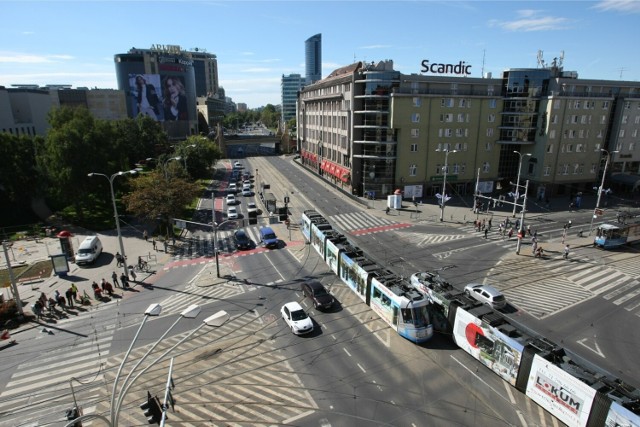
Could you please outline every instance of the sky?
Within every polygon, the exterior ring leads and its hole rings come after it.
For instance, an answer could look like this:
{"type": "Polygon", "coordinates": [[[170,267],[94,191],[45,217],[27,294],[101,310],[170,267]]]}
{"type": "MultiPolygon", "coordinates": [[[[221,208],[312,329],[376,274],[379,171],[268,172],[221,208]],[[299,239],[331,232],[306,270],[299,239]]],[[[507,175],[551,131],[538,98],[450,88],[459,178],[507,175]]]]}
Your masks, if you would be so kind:
{"type": "Polygon", "coordinates": [[[278,1],[210,0],[66,1],[0,0],[0,86],[10,87],[16,84],[69,84],[75,87],[117,88],[113,55],[128,52],[132,47],[149,49],[153,44],[178,45],[187,50],[198,48],[217,55],[220,84],[231,99],[252,108],[281,103],[281,75],[305,74],[304,41],[315,34],[322,33],[322,77],[336,69],[360,61],[394,60],[394,69],[405,74],[420,73],[423,59],[433,63],[457,64],[462,61],[471,66],[471,78],[488,73],[497,78],[507,68],[537,68],[539,50],[546,65],[563,56],[564,71],[577,71],[579,78],[636,81],[640,80],[640,0],[560,1],[432,1],[334,0],[312,1],[300,0],[278,1]]]}

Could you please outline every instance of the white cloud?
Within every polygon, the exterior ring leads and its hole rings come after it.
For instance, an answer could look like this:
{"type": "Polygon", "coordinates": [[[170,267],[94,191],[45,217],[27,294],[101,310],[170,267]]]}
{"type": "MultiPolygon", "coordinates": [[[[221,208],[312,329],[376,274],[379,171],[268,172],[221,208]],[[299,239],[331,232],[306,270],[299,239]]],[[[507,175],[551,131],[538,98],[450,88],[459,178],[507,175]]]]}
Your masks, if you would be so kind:
{"type": "Polygon", "coordinates": [[[6,51],[0,51],[0,63],[28,64],[45,63],[50,63],[69,60],[73,59],[73,57],[68,55],[39,55],[22,53],[6,51]]]}
{"type": "Polygon", "coordinates": [[[627,13],[640,13],[640,3],[636,0],[602,0],[592,8],[599,9],[605,11],[615,11],[627,13]]]}
{"type": "Polygon", "coordinates": [[[541,16],[539,11],[527,9],[517,11],[517,13],[521,18],[519,19],[508,21],[503,21],[493,20],[489,21],[489,26],[494,27],[498,27],[508,31],[516,31],[527,32],[538,31],[561,30],[567,28],[569,21],[567,18],[550,16],[541,16]]]}
{"type": "Polygon", "coordinates": [[[390,48],[393,46],[389,45],[370,45],[368,46],[361,46],[360,49],[381,49],[390,48]]]}

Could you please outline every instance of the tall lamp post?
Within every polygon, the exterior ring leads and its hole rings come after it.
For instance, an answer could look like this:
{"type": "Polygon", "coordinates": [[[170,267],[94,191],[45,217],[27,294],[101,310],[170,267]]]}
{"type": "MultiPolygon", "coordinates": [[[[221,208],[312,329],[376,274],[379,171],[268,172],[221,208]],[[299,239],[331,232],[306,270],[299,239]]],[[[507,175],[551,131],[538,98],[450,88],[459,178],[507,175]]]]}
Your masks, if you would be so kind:
{"type": "Polygon", "coordinates": [[[121,171],[114,174],[109,177],[105,174],[99,173],[92,173],[94,172],[88,174],[89,177],[97,176],[101,176],[105,178],[109,181],[112,201],[117,232],[118,242],[119,240],[120,251],[123,261],[123,272],[128,278],[129,272],[127,268],[126,256],[121,233],[119,218],[116,203],[116,201],[113,184],[114,179],[119,176],[129,174],[135,174],[138,172],[135,170],[130,170],[128,171],[121,171]]]}
{"type": "Polygon", "coordinates": [[[178,156],[170,158],[163,162],[163,168],[165,179],[168,179],[168,175],[167,166],[169,162],[173,160],[178,161],[182,159],[182,157],[181,156],[178,156]]]}
{"type": "Polygon", "coordinates": [[[604,186],[608,165],[610,160],[611,154],[620,152],[616,150],[610,152],[605,149],[601,149],[600,151],[606,153],[606,159],[604,168],[602,178],[601,184],[598,189],[598,194],[595,208],[592,217],[590,226],[589,235],[592,235],[593,223],[600,205],[601,197],[604,186]]]}
{"type": "Polygon", "coordinates": [[[519,164],[517,177],[516,184],[516,194],[513,208],[513,212],[512,217],[514,217],[515,219],[516,213],[517,203],[518,201],[520,189],[520,179],[521,171],[523,156],[529,156],[533,155],[531,153],[527,153],[523,154],[518,151],[513,152],[519,155],[519,164]]]}
{"type": "Polygon", "coordinates": [[[458,150],[451,150],[447,149],[440,150],[442,149],[437,149],[438,152],[445,151],[445,159],[443,173],[444,173],[443,182],[442,194],[441,201],[441,210],[440,221],[442,222],[444,219],[444,212],[446,200],[446,182],[448,167],[448,155],[451,153],[456,153],[458,150]]]}

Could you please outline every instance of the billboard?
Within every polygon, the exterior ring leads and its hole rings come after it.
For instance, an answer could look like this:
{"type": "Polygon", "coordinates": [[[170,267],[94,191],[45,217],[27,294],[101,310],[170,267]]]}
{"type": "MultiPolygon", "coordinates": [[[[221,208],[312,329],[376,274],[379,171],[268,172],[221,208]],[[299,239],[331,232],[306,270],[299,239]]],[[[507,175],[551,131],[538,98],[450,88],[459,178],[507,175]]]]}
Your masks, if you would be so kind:
{"type": "Polygon", "coordinates": [[[156,121],[164,122],[183,121],[189,120],[189,111],[187,101],[184,78],[180,76],[152,74],[129,74],[129,82],[131,97],[133,117],[137,117],[140,114],[146,115],[156,121]]]}

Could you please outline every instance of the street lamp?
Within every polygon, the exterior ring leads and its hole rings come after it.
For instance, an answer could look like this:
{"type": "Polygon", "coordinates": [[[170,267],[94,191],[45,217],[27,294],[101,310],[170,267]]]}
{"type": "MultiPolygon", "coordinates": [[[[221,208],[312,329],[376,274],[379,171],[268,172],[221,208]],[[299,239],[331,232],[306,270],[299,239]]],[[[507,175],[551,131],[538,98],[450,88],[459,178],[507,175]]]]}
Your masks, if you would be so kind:
{"type": "Polygon", "coordinates": [[[458,150],[451,150],[447,149],[438,149],[435,151],[441,152],[445,152],[445,160],[443,172],[444,172],[443,184],[441,200],[441,210],[440,221],[442,222],[444,219],[444,212],[446,200],[446,183],[448,164],[448,155],[451,153],[456,153],[458,150]]]}
{"type": "Polygon", "coordinates": [[[601,149],[600,151],[606,153],[606,159],[604,168],[602,178],[601,184],[598,189],[598,195],[595,208],[592,217],[590,227],[589,235],[592,235],[593,223],[596,216],[596,213],[600,205],[601,197],[604,186],[606,175],[607,170],[611,154],[620,152],[617,150],[609,152],[605,149],[601,149]]]}
{"type": "Polygon", "coordinates": [[[519,187],[523,156],[529,156],[533,155],[531,153],[527,153],[523,154],[518,151],[513,152],[519,155],[519,164],[517,177],[516,184],[515,200],[514,202],[512,218],[513,216],[515,219],[516,213],[517,203],[519,198],[520,186],[519,187]]]}
{"type": "Polygon", "coordinates": [[[123,261],[123,272],[128,278],[129,272],[127,268],[126,256],[121,233],[119,218],[117,210],[116,201],[113,184],[114,179],[119,176],[127,174],[135,174],[138,172],[135,170],[130,170],[128,171],[121,171],[114,174],[110,176],[100,173],[89,173],[88,176],[90,177],[97,176],[101,176],[105,178],[109,181],[112,201],[117,232],[118,241],[119,241],[120,251],[123,261]]]}
{"type": "MultiPolygon", "coordinates": [[[[219,327],[228,321],[230,316],[226,311],[221,310],[206,318],[199,326],[195,328],[179,341],[159,356],[138,373],[125,387],[123,384],[123,389],[120,394],[116,407],[112,421],[112,427],[117,427],[119,413],[124,397],[132,385],[136,382],[138,378],[159,362],[176,348],[189,339],[198,331],[205,326],[219,327]]],[[[199,306],[193,305],[186,309],[181,313],[180,318],[170,327],[173,327],[178,321],[184,317],[192,318],[196,317],[200,310],[199,306]]],[[[163,340],[164,335],[154,344],[154,348],[163,340]]],[[[151,353],[147,352],[143,358],[138,363],[136,367],[151,353]]],[[[122,364],[127,359],[125,355],[122,364]]],[[[129,375],[136,369],[134,367],[129,375]]]]}
{"type": "MultiPolygon", "coordinates": [[[[184,159],[183,157],[185,171],[187,171],[187,159],[188,155],[185,153],[184,159]]],[[[191,148],[195,148],[198,146],[195,144],[191,144],[187,146],[186,145],[185,150],[191,148]]]]}
{"type": "Polygon", "coordinates": [[[174,160],[178,161],[182,159],[182,157],[181,156],[178,156],[170,158],[163,162],[163,169],[165,177],[165,179],[168,179],[167,165],[170,161],[174,160]]]}

